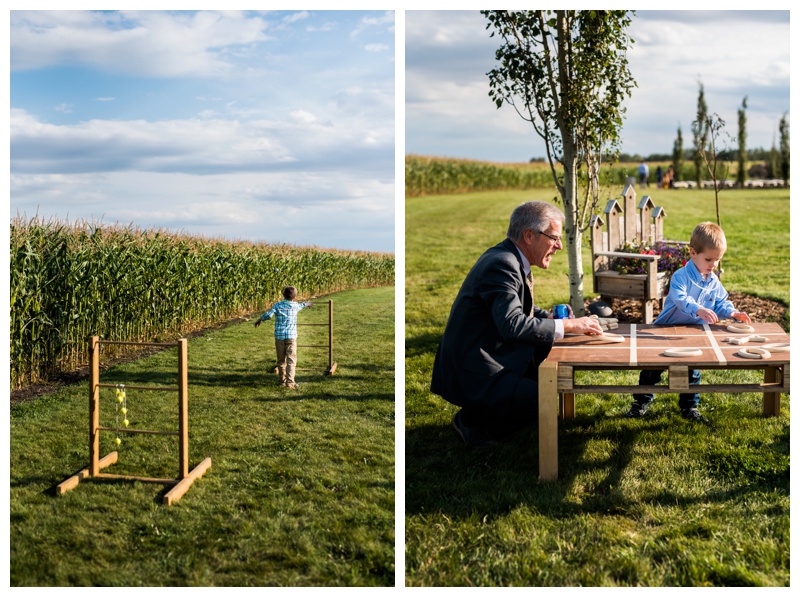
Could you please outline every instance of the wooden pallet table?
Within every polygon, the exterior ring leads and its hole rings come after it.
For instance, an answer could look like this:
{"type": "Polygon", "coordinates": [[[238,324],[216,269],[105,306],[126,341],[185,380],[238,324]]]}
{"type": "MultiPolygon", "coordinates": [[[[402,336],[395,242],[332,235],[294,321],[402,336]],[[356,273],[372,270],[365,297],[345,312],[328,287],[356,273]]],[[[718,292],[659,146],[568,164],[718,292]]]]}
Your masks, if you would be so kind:
{"type": "Polygon", "coordinates": [[[780,395],[789,392],[789,337],[777,323],[753,323],[751,332],[729,331],[727,324],[701,325],[684,325],[622,324],[612,332],[622,336],[622,342],[610,342],[606,339],[581,335],[569,336],[557,342],[539,369],[539,481],[550,481],[558,478],[558,421],[559,405],[562,419],[575,417],[574,398],[577,393],[686,393],[690,391],[701,393],[763,393],[763,415],[776,417],[780,411],[780,395]],[[576,371],[616,371],[666,368],[667,374],[659,386],[619,385],[580,385],[575,380],[576,371]],[[710,370],[764,370],[763,383],[703,384],[689,388],[689,369],[710,370]],[[769,356],[743,356],[740,350],[760,348],[769,351],[769,356]],[[729,338],[761,340],[738,344],[730,343],[729,338]]]}

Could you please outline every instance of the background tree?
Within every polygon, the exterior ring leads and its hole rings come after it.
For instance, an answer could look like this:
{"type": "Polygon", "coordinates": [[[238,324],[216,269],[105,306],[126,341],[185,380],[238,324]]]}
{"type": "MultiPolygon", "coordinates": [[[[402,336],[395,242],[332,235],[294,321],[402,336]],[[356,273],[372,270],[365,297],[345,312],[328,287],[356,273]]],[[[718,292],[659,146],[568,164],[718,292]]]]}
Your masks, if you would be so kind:
{"type": "Polygon", "coordinates": [[[789,126],[786,113],[784,114],[779,123],[780,149],[780,172],[786,186],[789,184],[790,174],[790,153],[789,130],[789,126]]]}
{"type": "Polygon", "coordinates": [[[743,187],[746,177],[747,161],[746,138],[746,119],[747,97],[745,96],[742,101],[742,105],[738,112],[738,160],[737,183],[739,187],[743,187]]]}
{"type": "Polygon", "coordinates": [[[775,179],[779,177],[779,154],[773,137],[773,143],[769,155],[767,163],[765,178],[770,179],[775,179]]]}
{"type": "Polygon", "coordinates": [[[699,83],[699,93],[697,107],[697,114],[696,119],[693,123],[692,128],[694,144],[694,154],[695,178],[698,188],[701,188],[702,178],[703,157],[708,141],[708,110],[704,95],[704,88],[702,83],[699,83]]]}
{"type": "Polygon", "coordinates": [[[674,181],[681,181],[683,178],[683,168],[684,154],[682,133],[680,125],[677,130],[677,136],[673,148],[672,158],[674,173],[674,181]]]}
{"type": "Polygon", "coordinates": [[[629,97],[635,83],[629,71],[626,52],[634,41],[625,33],[632,20],[629,11],[540,11],[481,11],[488,21],[486,28],[503,41],[496,51],[497,66],[488,73],[490,86],[489,95],[499,109],[505,104],[512,106],[522,119],[530,123],[544,142],[552,176],[563,203],[566,217],[563,232],[569,263],[570,302],[576,316],[584,314],[582,246],[582,235],[599,200],[598,177],[601,157],[604,152],[618,156],[624,97],[629,97]],[[579,199],[578,174],[581,166],[585,166],[587,179],[583,196],[579,199]],[[563,165],[563,173],[557,170],[556,163],[563,165]]]}
{"type": "Polygon", "coordinates": [[[708,141],[706,146],[698,152],[700,156],[701,164],[705,165],[705,170],[712,182],[715,193],[715,204],[717,224],[721,226],[719,195],[721,188],[724,184],[728,171],[728,163],[720,164],[720,152],[718,149],[719,140],[722,135],[727,135],[725,132],[725,123],[716,113],[706,117],[705,129],[708,131],[708,141]]]}

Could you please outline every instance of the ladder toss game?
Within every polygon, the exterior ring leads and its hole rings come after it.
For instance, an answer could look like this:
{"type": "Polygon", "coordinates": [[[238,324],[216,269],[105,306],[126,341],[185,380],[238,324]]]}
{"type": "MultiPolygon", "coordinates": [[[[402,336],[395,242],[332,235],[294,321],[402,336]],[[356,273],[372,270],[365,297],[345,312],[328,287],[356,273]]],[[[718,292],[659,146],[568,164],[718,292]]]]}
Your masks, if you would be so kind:
{"type": "Polygon", "coordinates": [[[181,339],[174,343],[160,343],[109,341],[101,341],[98,336],[92,336],[89,343],[90,363],[89,408],[89,466],[58,485],[56,491],[59,496],[78,486],[81,480],[89,478],[139,481],[159,483],[173,487],[163,497],[163,504],[171,505],[180,499],[197,479],[201,477],[211,466],[211,459],[207,457],[195,469],[189,470],[188,419],[188,364],[187,339],[181,339]],[[109,344],[171,348],[178,348],[178,387],[146,386],[100,383],[100,346],[109,344]],[[177,436],[179,443],[178,477],[174,479],[104,473],[100,471],[118,461],[118,451],[113,451],[101,458],[99,454],[100,448],[100,432],[113,432],[117,434],[114,442],[119,446],[122,442],[118,434],[143,434],[177,436]],[[127,390],[178,392],[178,431],[165,431],[129,428],[127,424],[127,390]],[[116,400],[115,427],[100,426],[100,388],[114,388],[116,400]],[[118,419],[119,413],[125,417],[121,428],[118,419]]]}

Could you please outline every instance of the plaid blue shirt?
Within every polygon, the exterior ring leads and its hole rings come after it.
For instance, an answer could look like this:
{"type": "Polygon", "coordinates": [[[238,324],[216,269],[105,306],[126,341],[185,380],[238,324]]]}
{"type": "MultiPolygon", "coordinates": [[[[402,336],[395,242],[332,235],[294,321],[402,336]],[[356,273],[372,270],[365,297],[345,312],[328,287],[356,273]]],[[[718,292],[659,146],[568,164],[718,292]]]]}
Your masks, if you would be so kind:
{"type": "Polygon", "coordinates": [[[728,298],[728,294],[717,276],[712,272],[704,279],[693,262],[689,260],[685,266],[675,271],[670,280],[670,287],[661,313],[653,323],[658,324],[703,324],[704,320],[697,316],[697,311],[702,307],[713,310],[720,319],[730,318],[737,310],[728,298]]]}
{"type": "Polygon", "coordinates": [[[310,305],[307,302],[300,303],[289,300],[283,300],[275,304],[272,308],[261,316],[260,320],[276,318],[275,325],[274,335],[276,339],[284,340],[297,339],[297,312],[310,305]]]}

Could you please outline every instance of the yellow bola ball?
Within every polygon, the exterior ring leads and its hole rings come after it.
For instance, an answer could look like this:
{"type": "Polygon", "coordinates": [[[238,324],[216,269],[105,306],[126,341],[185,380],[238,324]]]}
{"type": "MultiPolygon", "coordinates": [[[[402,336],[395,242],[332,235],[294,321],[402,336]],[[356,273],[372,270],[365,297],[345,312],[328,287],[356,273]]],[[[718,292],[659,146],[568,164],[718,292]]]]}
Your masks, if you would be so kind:
{"type": "Polygon", "coordinates": [[[127,409],[124,407],[123,406],[120,410],[121,414],[125,415],[127,413],[127,409]]]}
{"type": "Polygon", "coordinates": [[[126,419],[123,420],[123,424],[126,428],[129,424],[129,421],[126,419]]]}
{"type": "Polygon", "coordinates": [[[118,403],[122,403],[124,399],[124,397],[119,393],[117,393],[116,399],[118,403]]]}
{"type": "Polygon", "coordinates": [[[117,437],[115,440],[116,445],[120,445],[121,443],[121,439],[117,437]]]}

